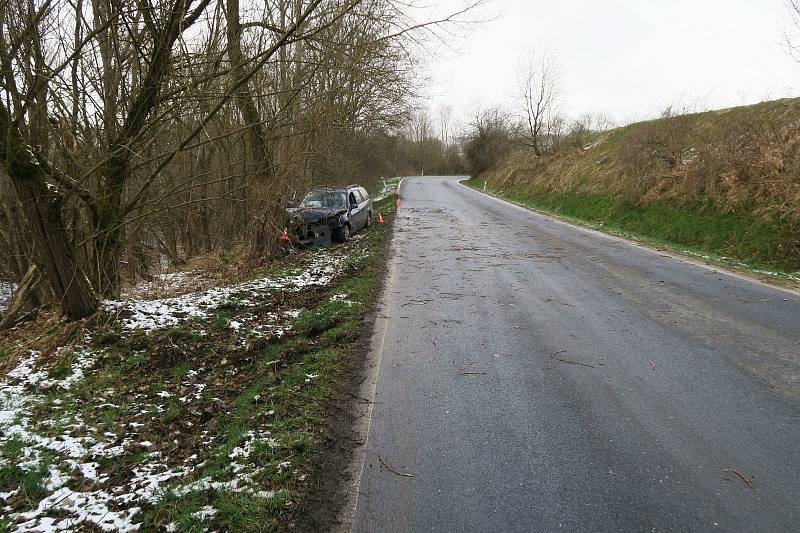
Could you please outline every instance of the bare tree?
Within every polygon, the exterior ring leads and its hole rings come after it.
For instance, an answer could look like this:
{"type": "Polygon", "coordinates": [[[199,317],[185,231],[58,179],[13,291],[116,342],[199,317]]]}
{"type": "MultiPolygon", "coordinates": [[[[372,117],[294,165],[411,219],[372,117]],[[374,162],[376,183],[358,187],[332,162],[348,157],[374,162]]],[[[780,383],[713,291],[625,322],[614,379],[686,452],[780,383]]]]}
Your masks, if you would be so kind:
{"type": "Polygon", "coordinates": [[[476,108],[464,140],[464,154],[469,172],[474,176],[498,166],[508,155],[513,149],[515,142],[515,127],[511,118],[505,111],[498,107],[476,108]]]}
{"type": "Polygon", "coordinates": [[[442,103],[438,107],[437,111],[440,130],[440,138],[445,146],[449,146],[451,141],[451,134],[453,110],[452,105],[442,103]]]}
{"type": "Polygon", "coordinates": [[[562,66],[557,57],[551,52],[547,51],[535,52],[531,51],[522,60],[517,70],[518,88],[521,98],[526,126],[524,140],[534,151],[537,156],[541,155],[552,146],[555,137],[563,123],[559,116],[558,106],[562,90],[562,66]]]}
{"type": "Polygon", "coordinates": [[[786,0],[786,4],[789,14],[791,28],[787,28],[784,33],[784,36],[789,54],[797,61],[800,62],[800,0],[786,0]]]}
{"type": "Polygon", "coordinates": [[[0,169],[4,189],[14,192],[0,197],[0,241],[18,249],[1,266],[19,282],[33,262],[47,278],[64,315],[76,319],[97,309],[99,297],[117,297],[123,276],[148,275],[148,265],[179,261],[219,245],[233,248],[249,238],[256,257],[268,257],[282,210],[278,208],[283,192],[370,174],[389,160],[399,169],[403,129],[414,101],[420,43],[448,25],[460,24],[460,17],[481,0],[443,18],[420,22],[408,13],[410,4],[396,0],[266,0],[262,3],[214,0],[11,0],[0,3],[0,169]],[[378,146],[387,153],[382,159],[368,149],[378,146]]]}

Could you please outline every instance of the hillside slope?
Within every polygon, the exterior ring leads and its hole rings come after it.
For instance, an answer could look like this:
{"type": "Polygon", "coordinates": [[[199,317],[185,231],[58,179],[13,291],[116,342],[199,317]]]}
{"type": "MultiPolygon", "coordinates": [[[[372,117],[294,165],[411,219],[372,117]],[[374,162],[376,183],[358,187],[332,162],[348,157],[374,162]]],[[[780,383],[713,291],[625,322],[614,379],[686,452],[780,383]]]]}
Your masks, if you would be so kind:
{"type": "Polygon", "coordinates": [[[665,118],[633,124],[562,144],[552,153],[538,158],[529,150],[515,151],[503,164],[472,181],[482,187],[486,180],[488,190],[539,209],[572,217],[622,232],[743,263],[752,267],[789,272],[800,271],[800,99],[786,99],[749,106],[665,118]]]}

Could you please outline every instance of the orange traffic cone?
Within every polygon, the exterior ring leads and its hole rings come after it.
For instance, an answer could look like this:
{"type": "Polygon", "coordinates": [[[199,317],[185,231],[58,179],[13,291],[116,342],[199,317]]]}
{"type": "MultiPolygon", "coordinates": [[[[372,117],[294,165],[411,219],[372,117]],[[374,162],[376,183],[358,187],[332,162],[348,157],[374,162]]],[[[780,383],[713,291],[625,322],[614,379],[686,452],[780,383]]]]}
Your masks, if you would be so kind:
{"type": "Polygon", "coordinates": [[[288,242],[290,239],[288,235],[288,228],[285,227],[282,232],[280,239],[281,242],[288,242]]]}
{"type": "Polygon", "coordinates": [[[385,222],[384,218],[383,218],[381,213],[379,211],[377,218],[377,223],[380,224],[384,224],[385,222]]]}

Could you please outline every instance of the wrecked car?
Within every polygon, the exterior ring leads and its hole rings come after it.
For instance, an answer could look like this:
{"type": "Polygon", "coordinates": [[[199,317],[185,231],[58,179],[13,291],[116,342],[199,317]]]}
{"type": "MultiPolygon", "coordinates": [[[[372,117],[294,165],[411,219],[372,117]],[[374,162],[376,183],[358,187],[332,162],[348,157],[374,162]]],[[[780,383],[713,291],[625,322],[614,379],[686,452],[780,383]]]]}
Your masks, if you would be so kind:
{"type": "Polygon", "coordinates": [[[366,189],[356,184],[340,188],[325,188],[309,191],[297,207],[287,208],[288,226],[295,241],[301,245],[309,245],[330,246],[333,241],[346,242],[354,232],[371,224],[372,214],[372,201],[366,189]]]}

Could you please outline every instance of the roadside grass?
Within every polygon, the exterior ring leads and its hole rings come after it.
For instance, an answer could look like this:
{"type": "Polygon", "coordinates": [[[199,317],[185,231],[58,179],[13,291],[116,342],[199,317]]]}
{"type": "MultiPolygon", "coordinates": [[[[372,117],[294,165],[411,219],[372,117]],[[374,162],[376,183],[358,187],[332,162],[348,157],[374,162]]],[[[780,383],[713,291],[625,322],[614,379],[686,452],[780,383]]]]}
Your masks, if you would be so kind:
{"type": "MultiPolygon", "coordinates": [[[[723,213],[698,204],[682,207],[671,205],[665,200],[637,203],[623,200],[610,195],[581,193],[547,192],[530,188],[522,192],[511,192],[495,189],[489,184],[485,192],[520,205],[588,227],[680,253],[696,256],[713,263],[737,268],[800,285],[800,259],[796,251],[784,249],[793,237],[787,228],[778,223],[761,220],[749,214],[723,213]]],[[[461,183],[483,192],[484,179],[473,178],[461,183]]]]}
{"type": "MultiPolygon", "coordinates": [[[[391,233],[391,223],[360,232],[347,246],[341,272],[329,285],[269,296],[268,301],[243,305],[234,297],[204,318],[190,318],[175,326],[149,331],[124,329],[117,317],[99,316],[66,342],[62,339],[41,340],[33,346],[12,338],[0,345],[0,362],[23,350],[83,343],[99,357],[90,372],[67,391],[51,387],[30,410],[31,425],[40,435],[56,437],[83,425],[102,444],[125,446],[124,454],[93,459],[113,483],[122,484],[132,476],[132,470],[155,457],[171,465],[191,465],[190,473],[161,483],[151,503],[145,503],[135,520],[145,530],[201,531],[206,530],[246,531],[291,529],[291,522],[304,508],[306,495],[315,489],[307,484],[325,435],[326,408],[343,373],[346,357],[365,333],[365,317],[372,307],[383,270],[382,261],[391,233]],[[285,309],[300,309],[283,334],[265,339],[252,338],[232,325],[237,319],[270,315],[285,309]],[[137,428],[135,441],[122,437],[131,434],[131,427],[137,428]]],[[[27,444],[10,438],[0,445],[0,491],[20,490],[9,504],[14,513],[33,509],[48,492],[45,486],[51,463],[61,460],[57,454],[45,455],[34,469],[16,467],[27,444]]],[[[71,374],[76,355],[67,348],[47,368],[48,377],[62,380],[71,374]]],[[[306,260],[306,253],[247,276],[282,275],[296,271],[296,260],[306,260]]],[[[374,205],[391,222],[395,208],[395,196],[391,195],[374,205]]]]}
{"type": "MultiPolygon", "coordinates": [[[[263,467],[254,479],[269,495],[215,491],[202,500],[194,493],[186,497],[177,497],[169,491],[150,512],[150,523],[175,523],[182,532],[201,527],[196,514],[201,505],[209,505],[219,511],[211,521],[202,522],[202,526],[237,531],[282,529],[286,525],[283,519],[302,506],[303,483],[309,474],[308,466],[319,442],[325,414],[324,407],[342,373],[343,354],[361,334],[364,316],[371,306],[382,270],[380,263],[385,240],[389,238],[390,227],[377,225],[371,228],[361,253],[353,258],[339,281],[326,290],[315,307],[306,310],[295,319],[291,335],[282,342],[265,347],[254,363],[258,377],[234,399],[232,409],[217,432],[225,437],[220,445],[209,451],[201,476],[225,480],[232,451],[242,444],[248,434],[266,426],[270,429],[268,439],[254,441],[250,461],[263,467]]],[[[375,206],[388,216],[394,212],[394,197],[389,197],[375,206]]]]}

